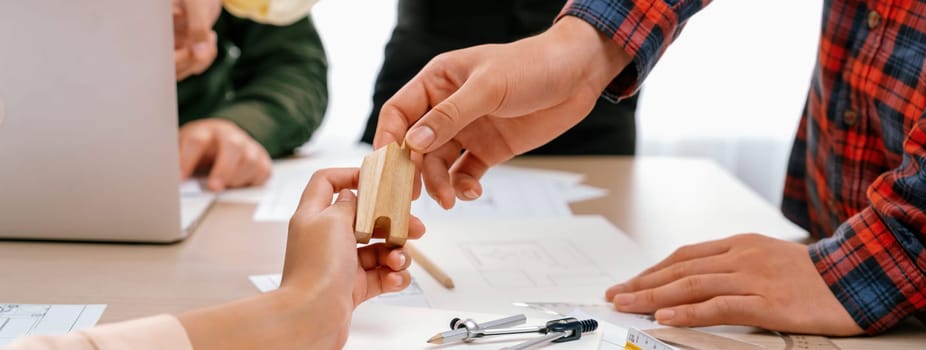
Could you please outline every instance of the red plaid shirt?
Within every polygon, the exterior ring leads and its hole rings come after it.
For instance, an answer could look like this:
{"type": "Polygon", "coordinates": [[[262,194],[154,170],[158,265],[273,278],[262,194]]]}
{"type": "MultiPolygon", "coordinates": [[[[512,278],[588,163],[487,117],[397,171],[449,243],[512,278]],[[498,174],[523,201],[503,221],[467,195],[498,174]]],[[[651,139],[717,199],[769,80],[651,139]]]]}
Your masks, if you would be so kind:
{"type": "MultiPolygon", "coordinates": [[[[806,104],[790,157],[782,209],[788,218],[823,239],[809,248],[809,253],[819,272],[834,294],[861,327],[871,334],[882,332],[910,315],[923,316],[926,309],[926,139],[926,79],[922,71],[926,62],[926,0],[824,0],[824,12],[818,58],[806,104]]],[[[613,97],[626,96],[636,90],[666,48],[676,37],[687,19],[709,4],[711,0],[570,0],[561,14],[579,17],[610,36],[634,58],[631,65],[616,78],[605,94],[613,97]]]]}

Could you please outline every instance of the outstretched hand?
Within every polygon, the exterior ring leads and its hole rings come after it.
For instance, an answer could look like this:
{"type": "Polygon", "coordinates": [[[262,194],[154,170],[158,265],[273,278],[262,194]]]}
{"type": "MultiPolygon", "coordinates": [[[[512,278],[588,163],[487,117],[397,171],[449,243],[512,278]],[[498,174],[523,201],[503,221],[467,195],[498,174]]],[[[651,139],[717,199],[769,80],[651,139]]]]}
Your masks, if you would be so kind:
{"type": "Polygon", "coordinates": [[[503,45],[484,45],[442,54],[426,65],[422,71],[386,102],[380,113],[374,144],[377,149],[391,142],[405,143],[422,156],[418,161],[428,193],[444,208],[452,207],[456,198],[471,200],[478,198],[482,191],[479,180],[489,168],[550,141],[576,124],[586,116],[605,87],[630,60],[617,45],[586,22],[573,17],[565,17],[544,34],[503,45]]]}

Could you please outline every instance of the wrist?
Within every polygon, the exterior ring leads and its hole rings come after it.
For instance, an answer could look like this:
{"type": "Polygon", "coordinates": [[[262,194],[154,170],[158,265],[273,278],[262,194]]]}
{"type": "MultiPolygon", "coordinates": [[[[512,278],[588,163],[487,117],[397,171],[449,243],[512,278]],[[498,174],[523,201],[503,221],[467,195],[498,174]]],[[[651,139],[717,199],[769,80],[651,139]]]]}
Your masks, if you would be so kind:
{"type": "Polygon", "coordinates": [[[219,349],[228,350],[264,348],[335,348],[340,341],[336,336],[349,325],[350,309],[340,307],[342,303],[312,290],[306,291],[282,288],[278,290],[222,305],[199,309],[179,314],[178,318],[183,326],[194,349],[203,350],[219,349]],[[255,322],[241,322],[249,319],[255,322]]]}
{"type": "Polygon", "coordinates": [[[268,308],[267,317],[275,319],[279,326],[287,329],[286,333],[291,335],[306,334],[305,329],[309,327],[315,329],[315,336],[305,340],[310,342],[320,334],[329,334],[336,333],[341,326],[349,321],[354,306],[349,295],[345,298],[317,289],[309,290],[282,287],[268,294],[268,308]]]}
{"type": "Polygon", "coordinates": [[[575,68],[572,78],[577,82],[586,84],[597,92],[603,91],[610,83],[631,61],[630,56],[616,42],[587,22],[579,18],[571,16],[564,16],[542,35],[547,42],[545,44],[560,51],[564,59],[560,64],[568,64],[575,68]]]}

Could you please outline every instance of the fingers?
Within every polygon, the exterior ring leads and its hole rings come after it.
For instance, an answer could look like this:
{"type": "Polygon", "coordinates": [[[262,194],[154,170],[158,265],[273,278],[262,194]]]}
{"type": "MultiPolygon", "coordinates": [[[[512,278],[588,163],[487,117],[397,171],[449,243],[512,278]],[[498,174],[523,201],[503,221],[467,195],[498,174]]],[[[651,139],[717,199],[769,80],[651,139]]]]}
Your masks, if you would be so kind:
{"type": "Polygon", "coordinates": [[[248,141],[243,137],[239,135],[235,136],[218,137],[218,142],[215,161],[211,170],[208,176],[207,185],[208,189],[216,192],[224,190],[229,184],[239,167],[239,164],[242,158],[242,153],[245,146],[244,143],[248,141]]]}
{"type": "Polygon", "coordinates": [[[385,293],[400,291],[408,287],[411,281],[411,276],[407,270],[396,272],[384,267],[380,267],[375,269],[365,271],[366,285],[366,289],[362,291],[362,295],[354,295],[355,303],[360,303],[382,294],[385,293]]]}
{"type": "Polygon", "coordinates": [[[764,327],[763,315],[770,311],[770,306],[764,297],[749,295],[747,296],[722,296],[698,303],[662,309],[656,312],[654,316],[659,323],[666,325],[680,327],[697,327],[730,324],[759,326],[764,327]]]}
{"type": "Polygon", "coordinates": [[[364,271],[366,280],[366,289],[361,291],[362,295],[355,295],[355,302],[361,302],[367,300],[383,293],[400,291],[410,284],[411,278],[407,270],[411,261],[402,249],[396,249],[388,248],[383,242],[362,247],[358,249],[358,263],[364,271]]]}
{"type": "Polygon", "coordinates": [[[727,253],[730,249],[730,245],[728,239],[711,241],[690,245],[684,246],[676,250],[670,256],[640,273],[641,276],[664,268],[678,262],[727,253]]]}
{"type": "Polygon", "coordinates": [[[188,77],[192,74],[192,59],[193,55],[192,50],[188,47],[185,46],[175,49],[174,53],[175,55],[175,77],[177,81],[181,81],[188,77]]]}
{"type": "Polygon", "coordinates": [[[426,228],[422,221],[417,217],[411,214],[409,221],[408,238],[413,239],[417,239],[421,238],[426,231],[426,228]]]}
{"type": "Polygon", "coordinates": [[[197,75],[202,73],[210,67],[217,55],[217,34],[211,30],[207,35],[206,40],[202,41],[197,41],[192,47],[192,55],[193,61],[191,67],[192,74],[197,75]]]}
{"type": "Polygon", "coordinates": [[[253,141],[248,140],[245,145],[241,153],[241,158],[238,162],[237,168],[226,182],[226,187],[240,187],[261,184],[268,178],[271,166],[270,156],[262,146],[253,141]]]}
{"type": "Polygon", "coordinates": [[[179,142],[181,179],[187,179],[192,175],[200,163],[213,145],[209,133],[198,130],[192,130],[181,126],[179,133],[179,142]]]}
{"type": "Polygon", "coordinates": [[[215,32],[210,32],[204,41],[193,42],[189,45],[183,45],[175,49],[175,76],[177,81],[181,81],[192,75],[197,75],[202,73],[208,69],[217,56],[217,36],[215,32]]]}
{"type": "Polygon", "coordinates": [[[429,153],[440,147],[450,140],[463,128],[477,118],[490,114],[501,105],[507,89],[507,85],[484,81],[471,71],[474,61],[470,51],[463,50],[440,55],[431,60],[415,77],[387,101],[381,111],[374,143],[375,148],[393,142],[401,143],[403,139],[409,147],[420,153],[429,153]]]}
{"type": "Polygon", "coordinates": [[[358,248],[358,260],[361,267],[365,270],[369,270],[380,267],[386,267],[394,271],[399,271],[407,269],[411,261],[402,249],[396,249],[388,248],[384,243],[378,243],[358,248]]]}
{"type": "Polygon", "coordinates": [[[212,12],[216,12],[215,7],[215,0],[185,0],[180,3],[186,18],[186,26],[188,35],[192,41],[197,42],[206,41],[214,21],[212,12]]]}
{"type": "MultiPolygon", "coordinates": [[[[319,213],[330,206],[334,193],[340,192],[345,189],[356,189],[359,179],[359,168],[333,168],[320,170],[314,173],[306,187],[303,193],[295,215],[314,215],[319,213]]],[[[352,192],[350,196],[354,196],[352,192]]]]}
{"type": "Polygon", "coordinates": [[[613,302],[618,311],[634,313],[651,313],[661,308],[700,302],[719,296],[741,295],[748,294],[745,286],[749,285],[737,274],[708,274],[685,277],[655,288],[647,289],[629,293],[621,293],[614,296],[613,302]]]}
{"type": "Polygon", "coordinates": [[[420,166],[423,162],[423,156],[419,153],[411,152],[411,159],[415,165],[415,172],[413,186],[413,200],[416,200],[420,197],[422,184],[420,166]]]}
{"type": "Polygon", "coordinates": [[[484,174],[488,171],[489,165],[484,162],[472,152],[466,151],[455,163],[450,172],[453,185],[456,194],[458,198],[469,201],[477,199],[482,195],[482,187],[479,181],[484,174]]]}
{"type": "MultiPolygon", "coordinates": [[[[377,149],[392,142],[402,144],[409,126],[427,111],[429,106],[427,92],[420,79],[416,77],[404,86],[386,102],[380,111],[376,132],[374,138],[373,146],[377,149]]],[[[423,70],[419,75],[425,74],[423,70]]]]}
{"type": "Polygon", "coordinates": [[[703,274],[720,273],[728,273],[733,271],[733,265],[726,257],[721,255],[695,259],[674,264],[653,272],[641,274],[623,283],[612,286],[606,292],[606,300],[613,300],[616,294],[623,293],[635,292],[641,290],[659,287],[684,278],[703,274]]]}
{"type": "Polygon", "coordinates": [[[451,179],[449,171],[450,167],[457,158],[462,150],[462,146],[455,142],[451,141],[431,153],[424,155],[422,167],[422,171],[426,188],[430,196],[444,209],[450,209],[454,206],[455,193],[451,183],[451,179]]]}

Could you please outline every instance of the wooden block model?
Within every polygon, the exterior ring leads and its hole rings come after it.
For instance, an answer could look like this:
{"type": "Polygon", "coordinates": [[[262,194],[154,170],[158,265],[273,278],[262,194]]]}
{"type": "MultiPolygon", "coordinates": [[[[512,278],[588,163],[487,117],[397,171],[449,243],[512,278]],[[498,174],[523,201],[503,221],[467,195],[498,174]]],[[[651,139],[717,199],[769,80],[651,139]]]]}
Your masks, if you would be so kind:
{"type": "Polygon", "coordinates": [[[392,143],[366,156],[362,163],[358,186],[358,203],[355,227],[355,235],[358,243],[368,243],[374,234],[385,237],[388,246],[404,246],[407,239],[415,171],[415,167],[410,158],[410,150],[392,143]]]}

